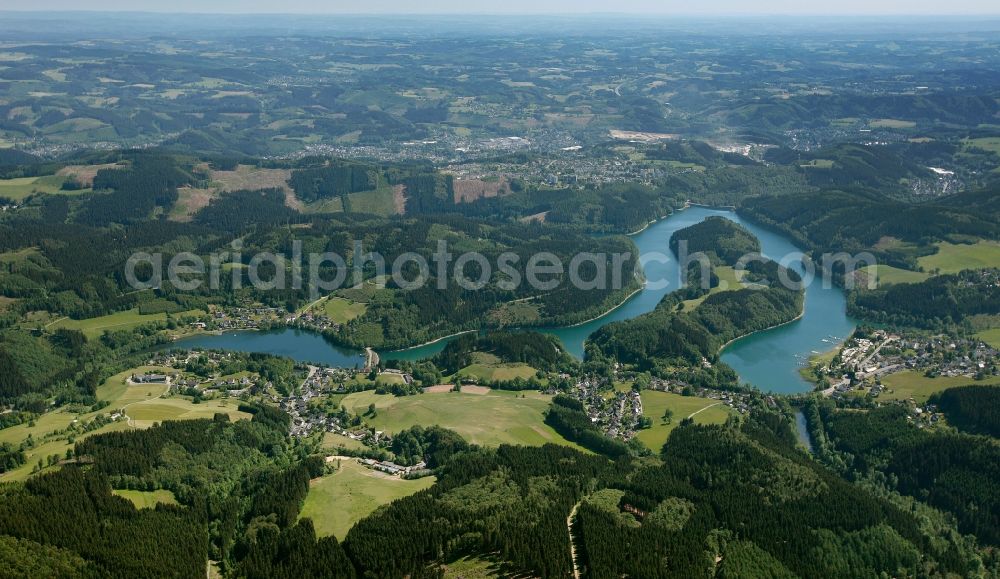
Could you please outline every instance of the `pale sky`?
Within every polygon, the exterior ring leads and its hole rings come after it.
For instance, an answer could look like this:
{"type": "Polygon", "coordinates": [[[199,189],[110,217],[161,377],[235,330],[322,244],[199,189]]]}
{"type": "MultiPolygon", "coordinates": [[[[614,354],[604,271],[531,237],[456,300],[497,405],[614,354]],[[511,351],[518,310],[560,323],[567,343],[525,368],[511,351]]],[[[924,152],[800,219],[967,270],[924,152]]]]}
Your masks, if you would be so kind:
{"type": "Polygon", "coordinates": [[[698,3],[686,0],[492,0],[488,2],[473,0],[279,0],[66,0],[0,0],[0,10],[31,11],[78,11],[82,10],[221,13],[349,13],[459,14],[480,13],[513,14],[536,14],[607,13],[696,15],[700,14],[883,15],[973,14],[1000,14],[1000,3],[995,0],[839,0],[718,0],[698,3]]]}

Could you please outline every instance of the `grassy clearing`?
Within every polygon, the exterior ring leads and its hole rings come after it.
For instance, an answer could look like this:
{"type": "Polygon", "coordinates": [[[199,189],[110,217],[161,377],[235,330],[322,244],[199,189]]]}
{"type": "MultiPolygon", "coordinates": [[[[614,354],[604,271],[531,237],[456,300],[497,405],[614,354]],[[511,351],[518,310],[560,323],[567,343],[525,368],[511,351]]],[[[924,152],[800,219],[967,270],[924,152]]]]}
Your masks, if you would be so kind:
{"type": "Polygon", "coordinates": [[[212,170],[210,180],[225,192],[244,190],[256,190],[272,188],[290,189],[287,182],[291,175],[291,171],[286,169],[275,169],[259,168],[249,165],[240,165],[233,171],[224,171],[212,170]]]}
{"type": "Polygon", "coordinates": [[[719,280],[719,284],[707,294],[698,298],[684,301],[684,311],[691,311],[703,302],[710,295],[725,291],[740,289],[744,287],[740,280],[742,273],[738,274],[733,267],[727,266],[716,266],[714,271],[719,280]]]}
{"type": "Polygon", "coordinates": [[[436,482],[434,476],[413,480],[405,480],[367,469],[355,461],[346,459],[341,462],[341,468],[334,473],[312,481],[301,514],[301,518],[312,518],[318,536],[334,536],[342,540],[355,523],[373,512],[376,508],[430,487],[436,482]]]}
{"type": "Polygon", "coordinates": [[[178,504],[174,495],[170,490],[161,490],[151,491],[119,490],[113,490],[113,494],[127,499],[132,502],[137,509],[154,508],[158,504],[174,505],[178,504]]]}
{"type": "Polygon", "coordinates": [[[868,275],[875,273],[878,285],[885,284],[912,283],[921,282],[929,278],[930,274],[923,272],[916,272],[881,264],[879,265],[868,266],[862,269],[868,275]]]}
{"type": "Polygon", "coordinates": [[[544,422],[543,414],[552,398],[534,391],[514,392],[492,390],[485,394],[444,392],[402,397],[364,392],[349,394],[341,402],[350,412],[364,414],[370,404],[375,404],[376,416],[365,419],[377,429],[395,433],[415,425],[439,425],[456,431],[470,442],[486,446],[495,446],[506,443],[538,446],[548,443],[556,443],[579,448],[560,436],[544,422]]]}
{"type": "Polygon", "coordinates": [[[367,309],[367,305],[363,303],[353,301],[348,299],[331,296],[324,300],[320,305],[321,311],[333,321],[339,323],[346,323],[364,314],[367,309]]]}
{"type": "Polygon", "coordinates": [[[1000,385],[1000,376],[996,376],[980,381],[965,377],[945,377],[929,378],[916,371],[905,371],[886,376],[881,380],[888,389],[879,396],[879,400],[907,400],[911,398],[917,403],[924,403],[934,393],[953,387],[973,384],[986,385],[1000,385]]]}
{"type": "Polygon", "coordinates": [[[176,221],[190,221],[197,212],[208,205],[216,195],[216,190],[212,189],[203,189],[188,187],[178,188],[178,199],[170,211],[169,215],[169,219],[176,221]]]}
{"type": "Polygon", "coordinates": [[[833,168],[834,161],[829,159],[814,159],[799,165],[803,168],[824,169],[829,169],[833,168]]]}
{"type": "Polygon", "coordinates": [[[651,428],[639,431],[636,437],[654,452],[659,452],[671,433],[680,423],[683,419],[697,412],[694,418],[695,424],[723,424],[732,411],[723,404],[714,405],[719,401],[710,399],[649,390],[645,390],[640,394],[643,406],[643,415],[654,421],[651,428]],[[673,410],[673,417],[670,424],[663,424],[662,417],[667,409],[673,410]]]}
{"type": "Polygon", "coordinates": [[[57,171],[56,175],[67,178],[74,178],[86,187],[91,187],[94,179],[99,171],[103,169],[118,169],[124,166],[113,163],[107,164],[85,165],[68,165],[57,171]]]}
{"type": "Polygon", "coordinates": [[[1000,243],[982,240],[974,244],[954,244],[946,242],[938,243],[938,253],[919,258],[918,263],[926,271],[938,270],[942,273],[954,273],[967,269],[979,269],[1000,267],[1000,243]]]}
{"type": "Polygon", "coordinates": [[[307,213],[336,213],[344,211],[342,197],[332,197],[313,202],[305,206],[303,211],[307,213]]]}
{"type": "MultiPolygon", "coordinates": [[[[75,320],[67,318],[54,323],[51,329],[64,328],[80,330],[89,338],[93,338],[101,336],[105,330],[122,330],[136,327],[146,323],[167,321],[166,313],[150,314],[140,314],[138,308],[99,317],[80,320],[75,320]]],[[[204,314],[199,310],[192,310],[173,314],[174,318],[204,314]]]]}
{"type": "Polygon", "coordinates": [[[530,574],[520,573],[509,564],[492,558],[488,556],[466,556],[442,565],[441,568],[444,572],[444,579],[491,579],[495,578],[514,579],[524,579],[531,578],[530,574]]]}
{"type": "Polygon", "coordinates": [[[389,186],[375,190],[348,194],[347,199],[347,205],[346,210],[357,213],[367,213],[385,216],[391,215],[395,213],[395,205],[393,191],[389,186]]]}
{"type": "Polygon", "coordinates": [[[520,301],[516,302],[501,304],[492,310],[488,315],[491,321],[496,324],[502,326],[516,326],[538,321],[541,317],[539,305],[528,301],[520,301]]]}

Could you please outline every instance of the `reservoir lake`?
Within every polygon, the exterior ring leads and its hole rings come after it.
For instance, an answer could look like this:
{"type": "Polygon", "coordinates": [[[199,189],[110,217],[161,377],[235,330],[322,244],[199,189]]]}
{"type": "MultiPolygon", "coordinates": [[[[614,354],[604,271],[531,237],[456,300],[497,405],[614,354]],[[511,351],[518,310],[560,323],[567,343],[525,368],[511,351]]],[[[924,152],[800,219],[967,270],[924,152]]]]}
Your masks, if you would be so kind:
{"type": "MultiPolygon", "coordinates": [[[[723,349],[721,359],[736,370],[742,381],[768,392],[790,394],[808,391],[813,387],[798,373],[811,355],[832,349],[853,332],[856,323],[846,315],[846,296],[839,287],[826,287],[818,277],[806,287],[804,316],[785,325],[752,334],[732,342],[723,349]]],[[[727,218],[746,227],[761,241],[762,254],[802,273],[801,249],[779,234],[742,219],[735,212],[702,207],[690,207],[651,224],[632,238],[639,250],[646,280],[643,289],[612,311],[582,324],[566,327],[532,328],[558,337],[568,352],[579,358],[583,356],[585,339],[607,323],[634,318],[653,310],[665,295],[680,288],[678,263],[668,248],[672,233],[715,215],[727,218]]],[[[252,352],[263,352],[289,357],[299,361],[347,367],[364,365],[363,353],[335,346],[318,334],[293,328],[267,332],[250,331],[203,335],[178,340],[173,347],[219,349],[252,352]]],[[[402,350],[378,352],[385,359],[422,359],[440,352],[448,342],[447,338],[430,344],[402,350]]]]}

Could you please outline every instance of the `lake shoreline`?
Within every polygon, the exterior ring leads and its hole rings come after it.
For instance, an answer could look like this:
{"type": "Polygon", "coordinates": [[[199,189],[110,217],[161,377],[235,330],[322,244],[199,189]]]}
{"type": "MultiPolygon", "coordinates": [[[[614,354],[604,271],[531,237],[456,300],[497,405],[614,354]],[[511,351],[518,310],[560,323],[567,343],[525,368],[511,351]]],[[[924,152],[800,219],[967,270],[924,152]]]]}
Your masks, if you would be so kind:
{"type": "Polygon", "coordinates": [[[483,331],[478,329],[471,329],[450,334],[419,344],[402,348],[383,351],[383,354],[399,353],[408,351],[435,344],[448,339],[460,336],[465,334],[483,331]]]}
{"type": "Polygon", "coordinates": [[[805,301],[804,299],[802,311],[794,318],[785,322],[782,322],[768,327],[735,337],[724,344],[718,350],[717,355],[721,355],[726,348],[735,342],[760,333],[765,332],[791,324],[802,319],[805,314],[805,301]]]}

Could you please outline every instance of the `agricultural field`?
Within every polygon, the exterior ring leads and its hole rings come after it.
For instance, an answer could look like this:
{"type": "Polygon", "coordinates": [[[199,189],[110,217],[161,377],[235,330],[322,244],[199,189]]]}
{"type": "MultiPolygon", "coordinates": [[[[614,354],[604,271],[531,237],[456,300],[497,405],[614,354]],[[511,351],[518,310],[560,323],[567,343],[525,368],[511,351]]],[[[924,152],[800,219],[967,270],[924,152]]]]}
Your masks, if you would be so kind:
{"type": "Polygon", "coordinates": [[[147,428],[156,423],[168,420],[187,420],[207,418],[211,418],[218,413],[228,414],[230,420],[249,419],[251,415],[237,409],[239,401],[235,399],[219,399],[205,400],[196,404],[187,398],[176,397],[146,400],[132,404],[126,410],[129,420],[129,425],[138,428],[147,428]]]}
{"type": "Polygon", "coordinates": [[[220,412],[229,414],[230,419],[250,418],[249,414],[237,411],[237,400],[208,400],[196,405],[187,398],[160,399],[167,393],[167,386],[160,384],[129,385],[128,378],[133,374],[141,374],[149,372],[166,373],[170,369],[156,366],[142,366],[124,371],[109,378],[97,388],[97,398],[109,404],[98,411],[83,410],[66,407],[42,415],[32,423],[21,424],[0,430],[0,443],[18,444],[30,437],[37,445],[25,451],[28,460],[21,467],[0,475],[0,482],[27,478],[40,460],[56,454],[62,456],[78,442],[96,434],[151,426],[155,422],[180,419],[209,418],[220,412]],[[123,408],[130,420],[115,421],[88,432],[80,432],[76,429],[92,421],[100,414],[107,417],[123,408]]]}
{"type": "MultiPolygon", "coordinates": [[[[51,329],[63,328],[80,330],[89,338],[99,337],[107,330],[119,330],[133,328],[151,322],[162,322],[167,320],[167,313],[147,314],[140,314],[138,308],[98,317],[79,320],[64,318],[53,323],[51,329]]],[[[204,314],[199,309],[172,314],[177,318],[204,314]]]]}
{"type": "Polygon", "coordinates": [[[658,453],[670,434],[680,423],[683,419],[694,414],[693,419],[696,424],[722,424],[733,413],[728,407],[718,401],[710,399],[649,390],[645,390],[640,393],[643,407],[643,415],[654,421],[651,428],[638,431],[636,437],[655,453],[658,453]],[[670,424],[663,423],[662,417],[667,409],[674,411],[670,424]]]}
{"type": "Polygon", "coordinates": [[[452,382],[462,378],[472,378],[482,382],[506,381],[518,378],[528,379],[536,375],[537,370],[529,365],[521,363],[502,363],[499,358],[491,354],[482,352],[474,352],[473,357],[474,363],[461,369],[451,377],[452,382]]]}
{"type": "Polygon", "coordinates": [[[976,336],[990,345],[995,348],[1000,348],[1000,328],[990,328],[977,333],[976,336]]]}
{"type": "Polygon", "coordinates": [[[171,491],[161,489],[153,491],[119,490],[114,490],[112,494],[128,499],[137,509],[150,508],[155,508],[157,504],[174,505],[178,504],[174,495],[171,491]]]}
{"type": "Polygon", "coordinates": [[[77,195],[83,193],[90,193],[89,189],[70,191],[62,190],[61,187],[66,180],[66,177],[55,175],[36,177],[28,177],[0,180],[0,197],[10,199],[14,201],[21,201],[35,193],[77,195]]]}
{"type": "Polygon", "coordinates": [[[330,432],[326,432],[323,436],[322,444],[322,448],[327,451],[333,451],[342,448],[349,450],[362,450],[368,447],[361,442],[353,439],[346,436],[330,432]]]}
{"type": "Polygon", "coordinates": [[[328,317],[335,322],[343,324],[348,322],[363,315],[367,309],[367,305],[363,303],[353,301],[348,299],[331,296],[322,301],[318,308],[328,317]]]}
{"type": "Polygon", "coordinates": [[[965,141],[966,148],[976,148],[984,150],[1000,156],[1000,137],[984,137],[980,138],[969,139],[965,141]]]}
{"type": "Polygon", "coordinates": [[[832,169],[834,165],[834,161],[829,159],[814,159],[807,162],[798,165],[803,168],[822,169],[832,169]]]}
{"type": "Polygon", "coordinates": [[[942,273],[954,273],[968,269],[996,268],[1000,266],[1000,242],[982,240],[974,244],[954,244],[946,242],[939,243],[937,253],[919,258],[918,263],[926,271],[938,271],[942,273]]]}
{"type": "MultiPolygon", "coordinates": [[[[97,399],[109,402],[108,406],[99,411],[81,410],[67,407],[43,414],[32,423],[23,424],[0,430],[0,443],[18,444],[29,437],[38,443],[35,447],[25,451],[28,460],[24,465],[0,476],[0,481],[11,480],[22,480],[28,476],[39,460],[55,454],[62,456],[75,445],[68,440],[75,433],[66,429],[87,424],[100,414],[109,416],[120,408],[161,395],[166,387],[161,385],[128,386],[126,381],[133,373],[162,372],[163,368],[148,366],[142,366],[118,374],[107,379],[97,390],[97,399]]],[[[103,426],[95,430],[74,436],[77,442],[93,434],[128,429],[126,421],[118,421],[103,426]]]]}
{"type": "Polygon", "coordinates": [[[875,275],[878,284],[917,283],[924,281],[930,277],[929,273],[912,271],[894,267],[888,265],[880,264],[878,265],[867,266],[861,270],[867,275],[875,275]]]}
{"type": "Polygon", "coordinates": [[[518,378],[528,379],[536,375],[537,370],[534,368],[525,364],[472,364],[460,370],[454,375],[454,379],[463,378],[474,378],[482,382],[508,381],[518,378]]]}
{"type": "Polygon", "coordinates": [[[916,122],[897,119],[875,119],[868,124],[872,128],[901,129],[907,129],[916,127],[916,122]]]}
{"type": "Polygon", "coordinates": [[[918,372],[912,371],[905,371],[882,377],[882,383],[888,388],[879,396],[879,400],[907,400],[912,398],[916,403],[924,403],[932,394],[952,387],[976,384],[983,385],[1000,385],[1000,376],[995,376],[979,381],[966,377],[943,377],[929,378],[918,372]]]}
{"type": "Polygon", "coordinates": [[[342,402],[349,412],[365,414],[370,404],[375,404],[376,413],[375,417],[366,417],[366,421],[377,429],[393,433],[418,425],[426,426],[437,425],[454,430],[470,442],[486,446],[495,446],[503,444],[542,445],[548,443],[556,443],[576,447],[545,424],[543,415],[549,404],[551,398],[536,391],[515,392],[491,390],[480,392],[430,392],[414,396],[398,397],[367,392],[354,393],[345,397],[342,402]]]}
{"type": "Polygon", "coordinates": [[[97,390],[98,399],[109,401],[106,411],[123,409],[128,417],[130,427],[145,428],[156,422],[167,420],[183,420],[203,418],[211,418],[217,413],[227,413],[232,421],[250,417],[250,415],[237,409],[238,401],[234,399],[217,399],[205,400],[197,404],[187,398],[177,397],[163,398],[168,392],[168,386],[161,384],[149,384],[131,385],[128,381],[132,374],[155,373],[168,373],[173,371],[168,368],[144,366],[117,374],[108,379],[97,390]]]}
{"type": "Polygon", "coordinates": [[[318,536],[334,536],[342,540],[353,525],[379,507],[428,488],[437,480],[433,476],[414,480],[407,480],[368,469],[355,460],[346,458],[341,460],[340,467],[336,472],[311,481],[310,488],[301,513],[301,518],[311,518],[318,536]]]}

